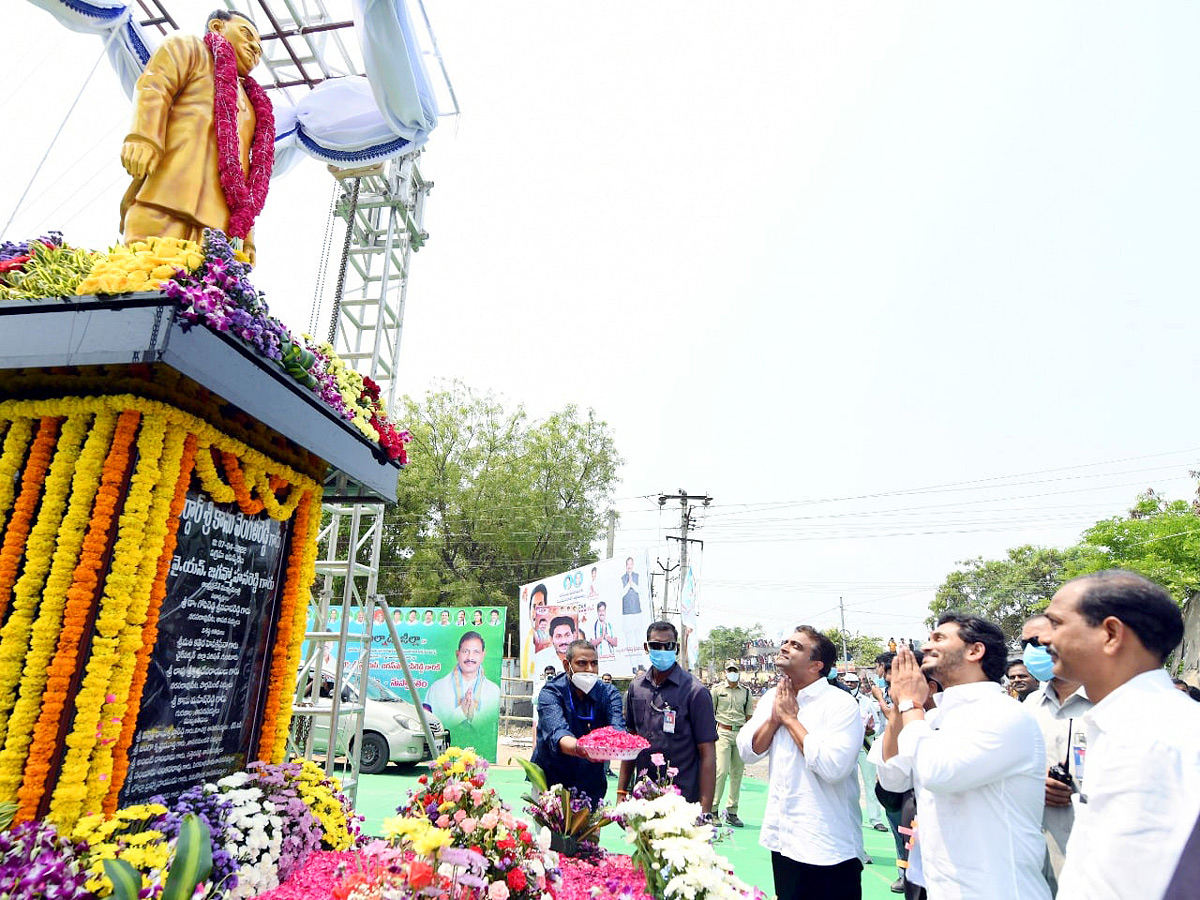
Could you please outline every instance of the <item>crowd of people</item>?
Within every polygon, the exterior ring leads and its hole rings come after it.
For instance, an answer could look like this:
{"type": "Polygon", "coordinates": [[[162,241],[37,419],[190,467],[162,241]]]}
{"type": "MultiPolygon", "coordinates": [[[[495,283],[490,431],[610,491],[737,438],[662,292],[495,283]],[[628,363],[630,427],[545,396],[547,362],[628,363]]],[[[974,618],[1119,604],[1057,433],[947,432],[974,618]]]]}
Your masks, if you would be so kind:
{"type": "Polygon", "coordinates": [[[562,671],[547,679],[538,696],[535,759],[552,781],[575,786],[597,802],[607,796],[608,764],[589,758],[578,739],[598,727],[613,726],[644,736],[651,745],[617,774],[616,800],[627,797],[637,775],[671,776],[680,792],[709,818],[740,828],[739,793],[745,764],[768,760],[769,783],[759,842],[769,852],[779,900],[861,898],[865,827],[893,833],[900,872],[891,889],[910,898],[994,900],[1182,900],[1200,895],[1200,706],[1163,666],[1184,635],[1181,612],[1166,590],[1135,573],[1114,570],[1074,579],[1061,587],[1046,610],[1023,623],[1020,658],[1011,658],[1003,630],[978,616],[945,612],[920,650],[902,643],[877,658],[874,672],[836,674],[836,646],[815,628],[803,624],[781,643],[775,665],[779,680],[756,703],[735,659],[727,661],[724,679],[710,689],[677,663],[678,633],[669,621],[650,624],[644,645],[652,667],[633,680],[624,696],[599,674],[595,645],[575,639],[566,650],[562,671]]]}

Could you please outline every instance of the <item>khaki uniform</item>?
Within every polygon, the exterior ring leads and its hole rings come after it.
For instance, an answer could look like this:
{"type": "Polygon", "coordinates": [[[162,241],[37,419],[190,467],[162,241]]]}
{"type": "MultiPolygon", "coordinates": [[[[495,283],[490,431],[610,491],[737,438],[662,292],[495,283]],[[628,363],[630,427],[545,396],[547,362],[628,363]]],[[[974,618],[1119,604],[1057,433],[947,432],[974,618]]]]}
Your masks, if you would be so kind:
{"type": "Polygon", "coordinates": [[[729,783],[729,801],[726,807],[727,811],[736,815],[738,807],[744,764],[736,745],[737,734],[753,712],[754,703],[749,690],[742,685],[732,686],[725,678],[711,690],[717,728],[715,789],[712,810],[718,812],[727,778],[729,783]]]}

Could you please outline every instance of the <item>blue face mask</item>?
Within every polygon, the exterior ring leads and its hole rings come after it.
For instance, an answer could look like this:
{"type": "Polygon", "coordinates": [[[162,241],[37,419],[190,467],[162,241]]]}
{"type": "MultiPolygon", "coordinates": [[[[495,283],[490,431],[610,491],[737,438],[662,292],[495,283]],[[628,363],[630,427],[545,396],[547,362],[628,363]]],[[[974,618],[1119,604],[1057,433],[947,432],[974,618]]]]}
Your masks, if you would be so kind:
{"type": "Polygon", "coordinates": [[[1049,681],[1053,676],[1053,660],[1045,648],[1029,644],[1024,649],[1022,659],[1030,674],[1040,682],[1049,681]]]}
{"type": "Polygon", "coordinates": [[[649,657],[652,667],[660,672],[664,672],[670,669],[676,662],[676,651],[666,650],[649,650],[649,657]]]}
{"type": "Polygon", "coordinates": [[[875,685],[882,690],[887,690],[887,683],[884,677],[877,675],[874,677],[875,685]]]}

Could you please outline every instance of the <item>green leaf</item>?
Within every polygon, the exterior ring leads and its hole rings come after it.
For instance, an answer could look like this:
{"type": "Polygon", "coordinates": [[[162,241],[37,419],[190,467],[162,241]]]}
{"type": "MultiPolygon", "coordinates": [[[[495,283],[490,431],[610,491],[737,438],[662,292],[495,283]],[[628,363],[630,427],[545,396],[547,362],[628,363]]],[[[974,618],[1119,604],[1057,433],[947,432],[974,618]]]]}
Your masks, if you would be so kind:
{"type": "Polygon", "coordinates": [[[519,757],[515,757],[524,769],[527,778],[537,793],[545,792],[548,788],[546,776],[541,767],[529,761],[519,757]]]}
{"type": "Polygon", "coordinates": [[[114,859],[104,859],[103,866],[105,873],[113,885],[112,897],[116,900],[136,900],[142,885],[141,875],[126,860],[114,859]]]}
{"type": "Polygon", "coordinates": [[[208,878],[212,868],[212,852],[209,829],[206,823],[192,812],[182,818],[175,856],[162,891],[161,900],[190,900],[198,884],[208,878]]]}
{"type": "Polygon", "coordinates": [[[0,830],[7,830],[10,826],[15,815],[18,809],[18,804],[11,801],[0,802],[0,830]]]}

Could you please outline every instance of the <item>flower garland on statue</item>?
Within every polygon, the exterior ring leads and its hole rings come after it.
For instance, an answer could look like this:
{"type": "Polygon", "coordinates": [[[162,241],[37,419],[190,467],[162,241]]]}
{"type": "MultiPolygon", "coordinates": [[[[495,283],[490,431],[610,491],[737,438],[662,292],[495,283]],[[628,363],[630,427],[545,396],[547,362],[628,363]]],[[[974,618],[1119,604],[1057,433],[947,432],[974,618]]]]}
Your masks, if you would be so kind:
{"type": "Polygon", "coordinates": [[[272,105],[264,89],[248,75],[241,80],[256,117],[255,131],[249,154],[249,177],[243,174],[237,127],[238,73],[235,53],[229,41],[221,35],[211,31],[203,38],[213,57],[214,71],[214,93],[213,110],[218,152],[218,172],[223,193],[230,211],[228,233],[235,238],[246,238],[265,202],[274,160],[274,121],[272,105]]]}

